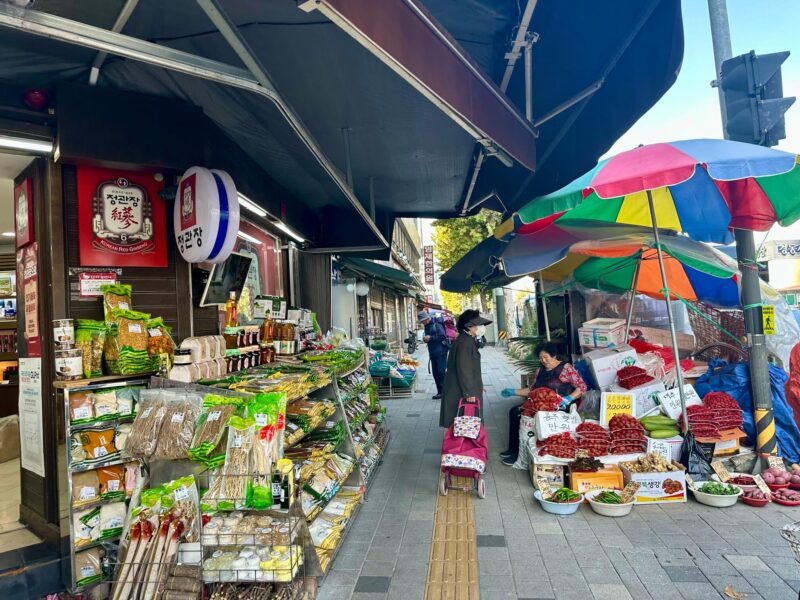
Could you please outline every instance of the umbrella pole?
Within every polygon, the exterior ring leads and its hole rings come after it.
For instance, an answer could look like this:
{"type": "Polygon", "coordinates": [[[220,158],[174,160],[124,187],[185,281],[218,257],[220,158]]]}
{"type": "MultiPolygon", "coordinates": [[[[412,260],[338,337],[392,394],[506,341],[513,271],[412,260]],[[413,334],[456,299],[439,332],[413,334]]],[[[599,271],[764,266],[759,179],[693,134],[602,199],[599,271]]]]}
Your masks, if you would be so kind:
{"type": "Polygon", "coordinates": [[[542,273],[540,271],[540,278],[539,280],[541,293],[542,309],[543,317],[546,333],[546,338],[548,342],[551,341],[551,336],[549,324],[549,317],[547,311],[545,294],[544,285],[544,281],[542,273]]]}
{"type": "Polygon", "coordinates": [[[666,304],[668,320],[672,343],[680,399],[681,403],[684,431],[688,431],[688,417],[686,411],[686,400],[683,385],[683,378],[680,366],[680,360],[677,339],[671,305],[663,257],[657,225],[653,199],[651,190],[646,191],[653,230],[654,238],[656,244],[657,256],[666,304]]]}
{"type": "Polygon", "coordinates": [[[629,304],[627,314],[625,339],[626,343],[628,341],[634,306],[636,291],[638,286],[638,282],[641,263],[642,258],[640,257],[636,264],[634,274],[632,285],[630,292],[629,304]]]}

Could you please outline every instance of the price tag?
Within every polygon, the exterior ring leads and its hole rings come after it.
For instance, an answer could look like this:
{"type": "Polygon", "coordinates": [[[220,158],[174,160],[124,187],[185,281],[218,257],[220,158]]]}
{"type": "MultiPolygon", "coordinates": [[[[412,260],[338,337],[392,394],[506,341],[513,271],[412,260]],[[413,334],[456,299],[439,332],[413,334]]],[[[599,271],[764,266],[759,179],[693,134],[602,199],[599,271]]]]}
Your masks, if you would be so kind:
{"type": "Polygon", "coordinates": [[[130,333],[135,333],[139,334],[142,333],[142,329],[141,325],[134,323],[130,323],[129,322],[128,327],[130,333]]]}
{"type": "Polygon", "coordinates": [[[89,486],[80,488],[79,497],[80,501],[85,501],[90,500],[96,497],[96,492],[94,488],[89,486]]]}
{"type": "Polygon", "coordinates": [[[162,335],[161,329],[157,328],[152,328],[147,330],[150,337],[161,337],[162,335]]]}
{"type": "Polygon", "coordinates": [[[84,566],[80,568],[80,573],[82,578],[84,578],[93,577],[96,573],[95,569],[93,567],[89,566],[84,566]]]}
{"type": "Polygon", "coordinates": [[[91,417],[91,412],[89,407],[77,407],[73,411],[74,420],[87,419],[91,417]]]}
{"type": "Polygon", "coordinates": [[[231,446],[234,448],[241,448],[242,446],[243,441],[242,436],[238,435],[234,435],[231,441],[231,446]]]}
{"type": "Polygon", "coordinates": [[[182,423],[184,420],[184,413],[180,412],[179,412],[172,415],[171,420],[172,423],[182,423]]]}
{"type": "Polygon", "coordinates": [[[607,427],[610,419],[619,414],[633,415],[634,399],[634,394],[630,393],[620,393],[604,392],[601,394],[600,421],[603,426],[607,427]]]}
{"type": "Polygon", "coordinates": [[[711,463],[712,470],[713,469],[719,478],[721,482],[727,482],[731,478],[731,474],[729,472],[724,466],[721,461],[715,461],[711,463]]]}
{"type": "Polygon", "coordinates": [[[174,491],[174,497],[175,501],[180,501],[189,498],[189,490],[186,486],[181,486],[174,491]]]}
{"type": "Polygon", "coordinates": [[[213,411],[209,413],[207,418],[207,422],[211,422],[219,420],[221,416],[221,411],[213,411]]]}
{"type": "Polygon", "coordinates": [[[659,439],[648,438],[648,442],[647,451],[660,454],[669,463],[672,459],[672,453],[670,445],[666,441],[659,439]]]}
{"type": "Polygon", "coordinates": [[[139,416],[142,419],[146,419],[151,413],[153,409],[152,407],[149,407],[143,411],[139,416]]]}
{"type": "Polygon", "coordinates": [[[780,456],[774,455],[768,455],[767,458],[768,464],[770,468],[776,468],[781,470],[786,471],[786,468],[783,460],[780,456]]]}
{"type": "Polygon", "coordinates": [[[101,458],[107,455],[108,455],[108,451],[106,447],[102,445],[95,447],[93,454],[93,458],[101,458]]]}
{"type": "Polygon", "coordinates": [[[549,484],[545,478],[539,477],[536,481],[537,487],[541,494],[543,499],[547,499],[552,496],[552,492],[549,484]]]}
{"type": "Polygon", "coordinates": [[[757,474],[752,476],[759,490],[763,493],[768,497],[772,496],[771,495],[771,491],[770,489],[764,480],[761,475],[757,474]]]}
{"type": "Polygon", "coordinates": [[[694,489],[695,485],[695,484],[692,477],[687,473],[685,477],[688,487],[694,489]]]}
{"type": "Polygon", "coordinates": [[[589,454],[587,450],[585,449],[577,449],[576,452],[576,459],[587,458],[589,458],[589,454]]]}
{"type": "Polygon", "coordinates": [[[116,492],[119,491],[120,487],[120,480],[109,480],[107,483],[107,487],[108,491],[112,492],[116,492]]]}
{"type": "Polygon", "coordinates": [[[254,415],[254,419],[257,426],[262,427],[266,426],[267,424],[267,414],[263,413],[258,413],[254,415]]]}
{"type": "Polygon", "coordinates": [[[623,504],[630,502],[640,487],[639,482],[631,481],[625,486],[620,494],[620,503],[623,504]]]}

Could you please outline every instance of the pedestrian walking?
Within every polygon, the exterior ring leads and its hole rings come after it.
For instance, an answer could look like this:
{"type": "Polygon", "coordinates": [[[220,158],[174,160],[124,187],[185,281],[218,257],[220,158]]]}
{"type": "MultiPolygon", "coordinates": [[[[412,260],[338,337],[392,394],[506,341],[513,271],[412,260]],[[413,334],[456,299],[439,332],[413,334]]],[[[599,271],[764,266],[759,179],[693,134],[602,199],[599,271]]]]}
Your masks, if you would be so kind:
{"type": "Polygon", "coordinates": [[[427,344],[431,367],[432,372],[437,392],[432,399],[441,399],[442,395],[449,348],[449,342],[447,338],[445,329],[443,324],[436,319],[434,319],[432,314],[423,310],[418,313],[418,322],[424,325],[424,334],[423,341],[427,344]]]}
{"type": "Polygon", "coordinates": [[[483,395],[483,387],[481,369],[481,359],[475,338],[483,335],[485,326],[493,322],[480,316],[478,310],[466,310],[459,317],[457,323],[458,335],[449,353],[444,383],[444,389],[440,411],[440,426],[447,428],[452,424],[458,410],[458,404],[462,399],[469,403],[481,402],[483,395]]]}

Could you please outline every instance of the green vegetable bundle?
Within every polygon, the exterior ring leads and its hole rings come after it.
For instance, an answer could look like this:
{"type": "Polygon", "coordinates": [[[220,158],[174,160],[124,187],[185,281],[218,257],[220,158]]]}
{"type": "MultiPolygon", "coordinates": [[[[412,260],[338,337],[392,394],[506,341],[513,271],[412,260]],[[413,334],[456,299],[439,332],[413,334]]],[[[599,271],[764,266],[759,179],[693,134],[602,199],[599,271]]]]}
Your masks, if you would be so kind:
{"type": "Polygon", "coordinates": [[[555,491],[552,496],[549,500],[558,503],[570,503],[578,500],[581,496],[580,494],[566,487],[562,487],[555,491]]]}
{"type": "Polygon", "coordinates": [[[703,493],[718,495],[734,495],[739,493],[739,488],[727,484],[715,482],[706,482],[697,490],[703,493]]]}

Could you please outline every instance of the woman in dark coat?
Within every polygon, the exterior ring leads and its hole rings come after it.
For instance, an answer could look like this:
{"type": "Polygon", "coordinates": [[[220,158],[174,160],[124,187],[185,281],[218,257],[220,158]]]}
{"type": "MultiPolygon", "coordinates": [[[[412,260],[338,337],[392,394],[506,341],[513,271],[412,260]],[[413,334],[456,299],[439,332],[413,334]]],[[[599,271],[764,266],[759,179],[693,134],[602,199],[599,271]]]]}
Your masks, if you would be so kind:
{"type": "Polygon", "coordinates": [[[459,316],[457,323],[459,334],[452,346],[449,353],[440,410],[440,426],[446,428],[452,424],[457,413],[459,401],[463,398],[466,402],[472,403],[480,401],[483,395],[483,387],[481,371],[481,359],[476,342],[476,338],[481,336],[486,325],[492,322],[480,316],[478,310],[467,310],[459,316]]]}

